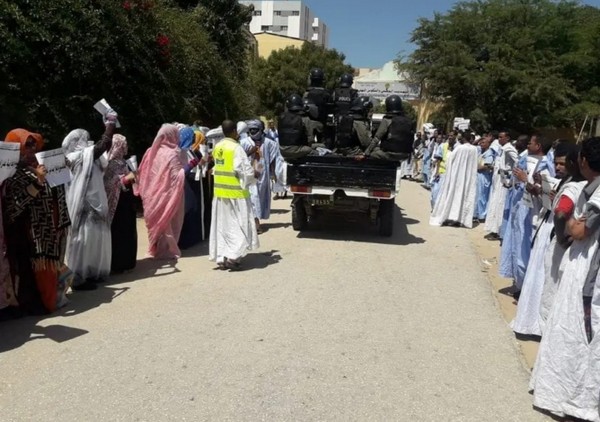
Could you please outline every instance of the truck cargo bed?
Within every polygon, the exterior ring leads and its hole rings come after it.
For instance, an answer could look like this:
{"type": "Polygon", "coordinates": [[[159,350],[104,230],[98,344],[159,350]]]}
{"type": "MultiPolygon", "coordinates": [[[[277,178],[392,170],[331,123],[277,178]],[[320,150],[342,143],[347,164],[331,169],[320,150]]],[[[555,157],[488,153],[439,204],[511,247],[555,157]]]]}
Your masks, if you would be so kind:
{"type": "Polygon", "coordinates": [[[396,186],[396,174],[399,163],[390,161],[368,159],[361,161],[357,161],[352,158],[337,156],[310,157],[288,161],[287,178],[288,185],[333,187],[340,188],[377,189],[387,189],[394,190],[396,186]]]}

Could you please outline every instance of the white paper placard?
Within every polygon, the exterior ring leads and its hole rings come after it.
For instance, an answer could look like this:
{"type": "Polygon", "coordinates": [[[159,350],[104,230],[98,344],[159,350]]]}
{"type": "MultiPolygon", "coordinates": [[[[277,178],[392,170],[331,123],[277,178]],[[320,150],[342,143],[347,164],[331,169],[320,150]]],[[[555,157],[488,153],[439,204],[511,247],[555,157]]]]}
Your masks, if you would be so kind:
{"type": "Polygon", "coordinates": [[[554,190],[557,185],[558,180],[549,176],[545,174],[542,174],[542,199],[543,207],[548,210],[552,210],[552,202],[553,202],[550,198],[550,193],[554,190]]]}
{"type": "MultiPolygon", "coordinates": [[[[95,109],[105,118],[108,112],[108,111],[112,109],[105,99],[101,99],[101,100],[97,102],[94,106],[94,110],[95,109]]],[[[119,121],[118,120],[114,123],[116,123],[116,128],[120,128],[121,126],[119,121]]]]}
{"type": "Polygon", "coordinates": [[[71,174],[66,164],[65,156],[63,150],[60,148],[52,150],[40,152],[36,153],[36,157],[40,165],[44,165],[47,171],[46,180],[51,187],[67,184],[71,181],[71,174]]]}
{"type": "Polygon", "coordinates": [[[0,183],[7,179],[11,177],[15,174],[20,158],[20,143],[8,142],[0,142],[0,183]]]}

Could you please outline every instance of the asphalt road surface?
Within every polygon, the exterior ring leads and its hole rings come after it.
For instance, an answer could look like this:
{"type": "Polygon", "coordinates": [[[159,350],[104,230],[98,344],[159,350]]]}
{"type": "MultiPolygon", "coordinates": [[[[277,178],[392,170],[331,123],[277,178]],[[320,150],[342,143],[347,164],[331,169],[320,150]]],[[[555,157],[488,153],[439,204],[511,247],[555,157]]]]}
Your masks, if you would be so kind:
{"type": "Polygon", "coordinates": [[[465,230],[428,226],[428,193],[415,183],[404,183],[399,199],[395,233],[391,239],[380,239],[373,228],[359,220],[347,224],[335,218],[299,236],[290,226],[289,201],[274,201],[274,213],[261,240],[261,249],[246,258],[246,271],[231,273],[216,270],[207,258],[205,244],[187,252],[175,266],[143,259],[146,233],[140,232],[141,247],[138,268],[132,273],[116,277],[96,291],[72,294],[72,303],[56,315],[43,319],[29,318],[0,324],[0,421],[243,421],[268,420],[445,421],[533,421],[547,419],[533,410],[527,388],[528,377],[512,335],[499,313],[492,292],[465,230]]]}

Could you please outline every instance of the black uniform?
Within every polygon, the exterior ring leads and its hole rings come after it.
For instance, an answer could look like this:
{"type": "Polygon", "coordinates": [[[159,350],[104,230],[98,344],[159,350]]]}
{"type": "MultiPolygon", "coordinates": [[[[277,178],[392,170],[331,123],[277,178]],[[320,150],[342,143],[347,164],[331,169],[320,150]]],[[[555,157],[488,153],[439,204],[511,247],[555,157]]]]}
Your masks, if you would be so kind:
{"type": "Polygon", "coordinates": [[[327,117],[330,111],[332,100],[330,92],[326,88],[322,87],[309,87],[305,93],[303,98],[308,100],[317,107],[317,111],[318,109],[316,120],[324,124],[326,123],[327,117]]]}
{"type": "Polygon", "coordinates": [[[314,143],[314,128],[309,118],[301,112],[293,112],[287,111],[280,115],[278,122],[279,141],[281,154],[286,159],[300,158],[309,155],[313,152],[312,144],[314,143]]]}
{"type": "Polygon", "coordinates": [[[355,156],[363,154],[372,141],[369,124],[368,120],[362,116],[358,115],[348,115],[346,116],[340,116],[338,123],[335,146],[335,153],[345,156],[355,156]]]}
{"type": "Polygon", "coordinates": [[[335,115],[337,116],[349,114],[351,108],[354,101],[358,96],[358,91],[354,89],[350,88],[342,87],[344,88],[336,88],[334,95],[335,115]]]}
{"type": "Polygon", "coordinates": [[[403,115],[386,115],[383,119],[374,138],[370,150],[375,144],[379,143],[379,148],[375,148],[372,152],[367,150],[367,154],[374,158],[393,160],[404,160],[409,158],[413,150],[414,132],[414,126],[411,120],[403,115]]]}

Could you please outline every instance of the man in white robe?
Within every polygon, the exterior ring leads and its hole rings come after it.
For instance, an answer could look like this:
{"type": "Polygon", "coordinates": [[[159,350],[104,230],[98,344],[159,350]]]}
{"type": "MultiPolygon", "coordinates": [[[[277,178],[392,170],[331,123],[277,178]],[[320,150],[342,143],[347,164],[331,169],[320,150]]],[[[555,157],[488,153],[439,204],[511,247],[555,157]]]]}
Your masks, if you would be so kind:
{"type": "Polygon", "coordinates": [[[600,421],[599,408],[600,380],[600,347],[599,322],[600,280],[597,276],[598,255],[600,228],[600,138],[592,138],[582,142],[579,163],[581,172],[588,182],[580,196],[573,215],[567,226],[573,242],[566,252],[561,265],[562,274],[553,306],[546,324],[529,388],[534,389],[534,405],[562,417],[566,415],[590,421],[600,421]],[[586,302],[590,308],[586,317],[586,302]]]}
{"type": "Polygon", "coordinates": [[[485,237],[490,240],[499,239],[499,235],[503,220],[504,208],[506,199],[508,192],[508,184],[510,181],[510,176],[514,167],[517,163],[519,158],[516,148],[511,144],[509,134],[506,132],[500,132],[498,142],[500,146],[499,155],[495,162],[490,197],[488,204],[486,220],[484,228],[488,233],[485,237]]]}
{"type": "Polygon", "coordinates": [[[434,207],[430,220],[430,225],[440,226],[447,222],[472,228],[477,188],[478,148],[467,142],[467,137],[461,139],[461,145],[455,147],[449,157],[445,176],[442,183],[441,190],[434,207]]]}
{"type": "Polygon", "coordinates": [[[222,130],[225,138],[216,145],[213,151],[213,157],[215,164],[213,171],[214,177],[214,194],[209,249],[209,259],[216,262],[220,269],[236,270],[240,268],[240,261],[248,252],[259,247],[259,242],[248,187],[256,183],[255,172],[246,153],[238,142],[238,135],[235,123],[227,119],[222,125],[222,130]]]}
{"type": "MultiPolygon", "coordinates": [[[[576,145],[568,143],[560,145],[556,150],[555,159],[555,166],[557,179],[546,177],[553,187],[557,191],[552,206],[543,209],[541,222],[534,236],[533,246],[526,270],[522,291],[519,297],[517,312],[515,319],[511,322],[511,327],[515,333],[538,336],[542,335],[540,320],[540,309],[545,282],[550,275],[550,268],[546,267],[545,263],[548,250],[556,248],[550,247],[555,237],[554,210],[558,205],[566,200],[573,204],[577,201],[580,193],[586,183],[579,181],[581,177],[576,166],[577,158],[576,145]],[[573,164],[569,169],[576,180],[572,180],[567,171],[567,162],[569,158],[573,164]]],[[[552,254],[552,258],[561,260],[562,256],[552,254]]],[[[550,282],[549,287],[556,283],[550,282]]],[[[555,239],[552,246],[556,246],[555,239]]]]}

